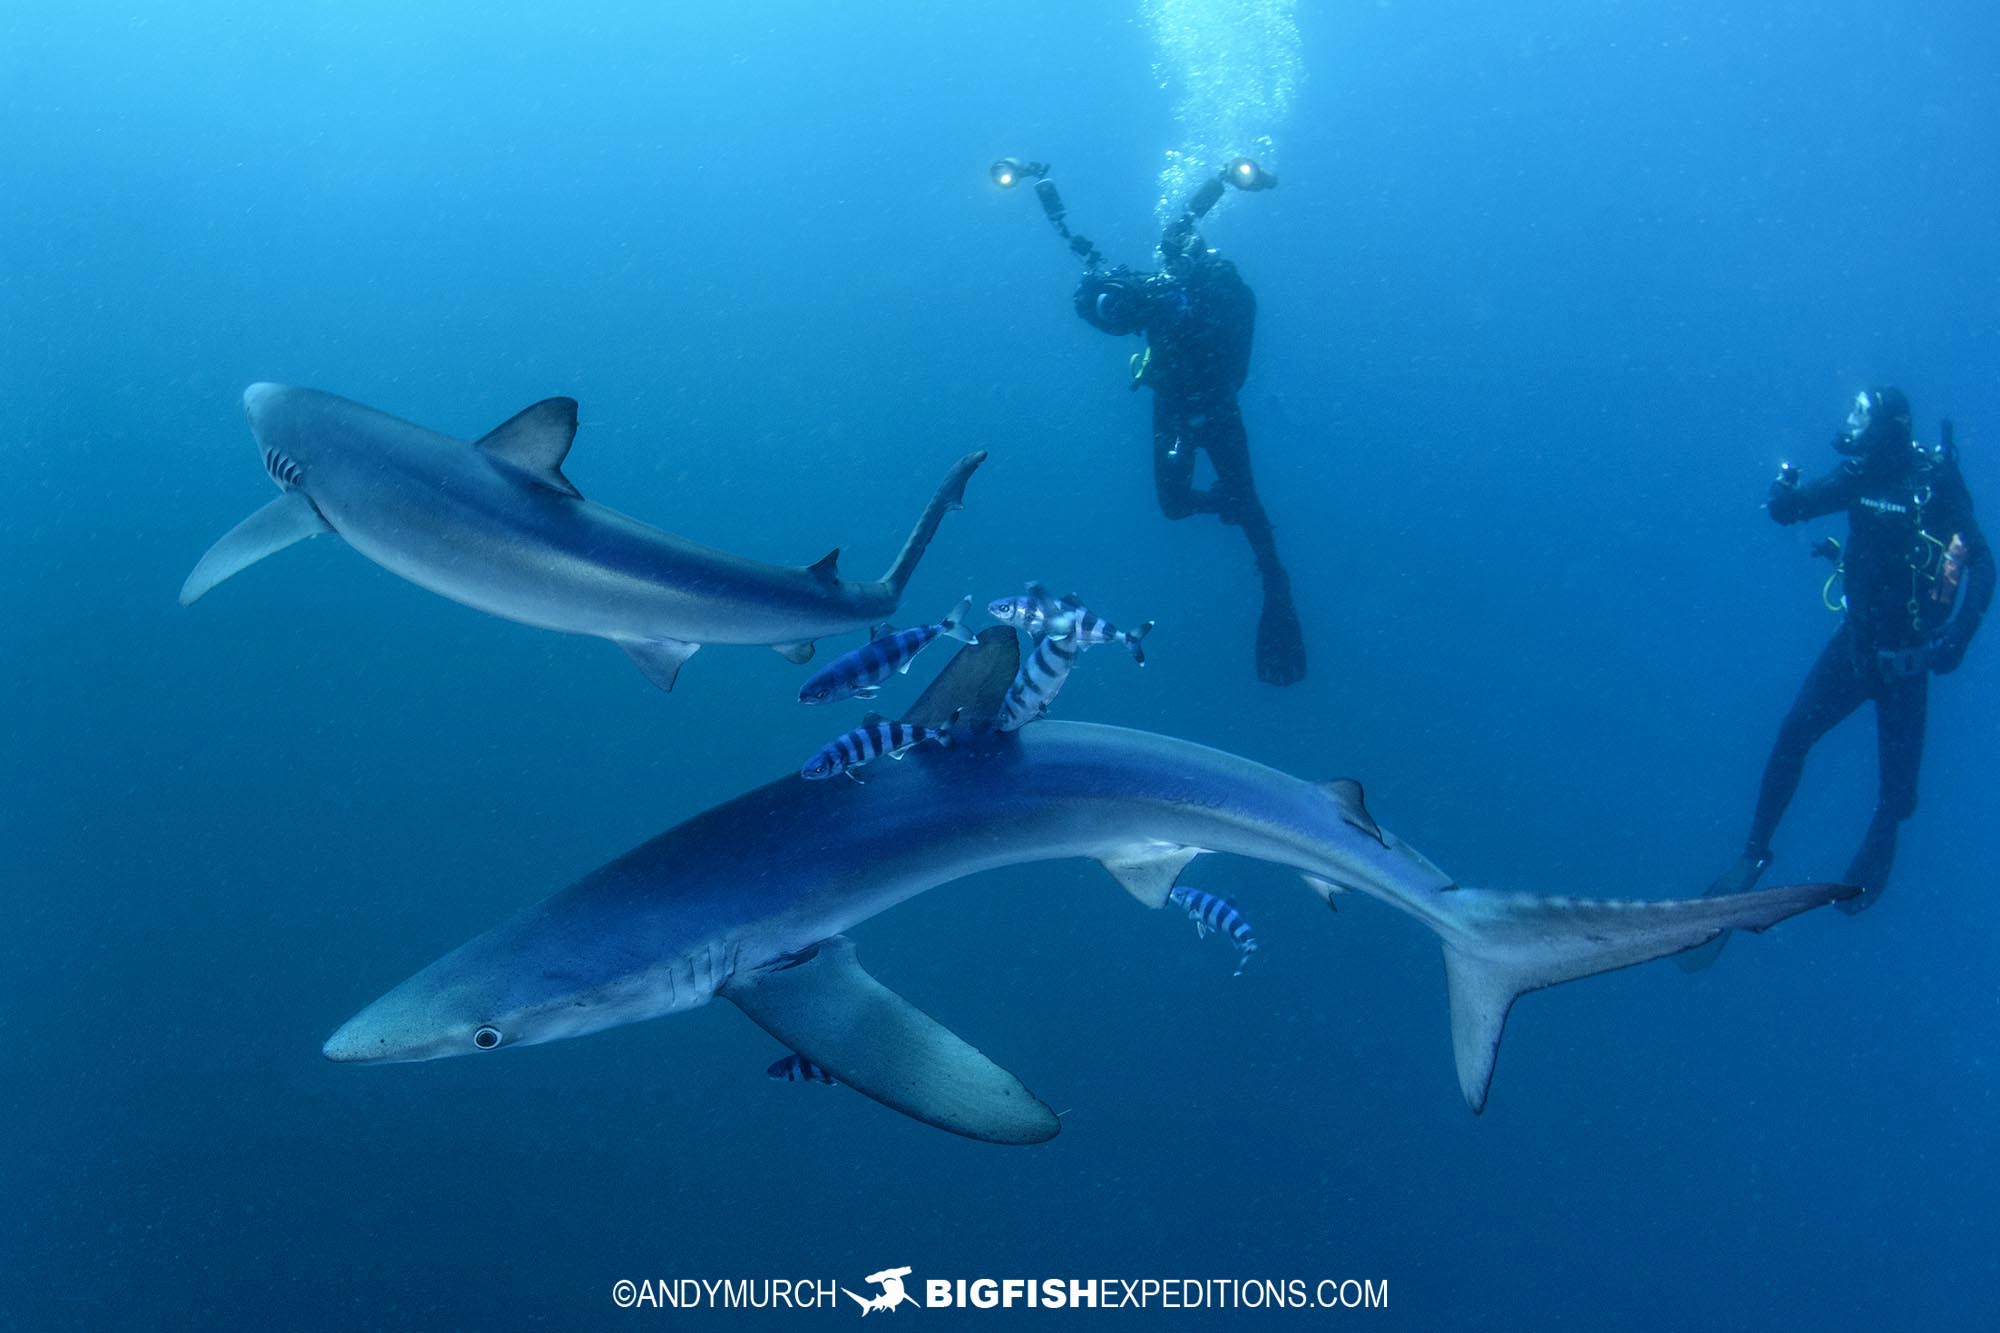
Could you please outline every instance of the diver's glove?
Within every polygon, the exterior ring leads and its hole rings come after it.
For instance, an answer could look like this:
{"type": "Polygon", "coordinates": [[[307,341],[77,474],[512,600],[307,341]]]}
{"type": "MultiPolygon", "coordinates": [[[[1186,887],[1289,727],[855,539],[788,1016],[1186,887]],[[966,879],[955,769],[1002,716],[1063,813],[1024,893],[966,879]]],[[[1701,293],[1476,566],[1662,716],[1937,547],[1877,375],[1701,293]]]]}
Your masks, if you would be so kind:
{"type": "Polygon", "coordinates": [[[1773,519],[1782,524],[1793,522],[1798,504],[1799,483],[1790,481],[1781,478],[1771,483],[1767,496],[1766,507],[1773,519]]]}
{"type": "Polygon", "coordinates": [[[1956,670],[1963,660],[1977,626],[1976,620],[1962,616],[1946,628],[1932,644],[1929,655],[1929,667],[1934,674],[1945,675],[1956,670]]]}

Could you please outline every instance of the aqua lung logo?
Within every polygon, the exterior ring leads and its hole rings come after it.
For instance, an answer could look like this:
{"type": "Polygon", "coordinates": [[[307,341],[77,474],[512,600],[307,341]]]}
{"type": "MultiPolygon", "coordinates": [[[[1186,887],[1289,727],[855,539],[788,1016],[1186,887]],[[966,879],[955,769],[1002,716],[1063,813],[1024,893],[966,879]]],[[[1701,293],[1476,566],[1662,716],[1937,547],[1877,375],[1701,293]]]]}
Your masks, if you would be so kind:
{"type": "Polygon", "coordinates": [[[859,1306],[864,1317],[875,1312],[893,1312],[902,1304],[918,1304],[907,1291],[903,1280],[913,1271],[910,1266],[882,1270],[867,1276],[865,1281],[881,1288],[880,1294],[870,1297],[864,1297],[844,1288],[843,1292],[859,1306]]]}

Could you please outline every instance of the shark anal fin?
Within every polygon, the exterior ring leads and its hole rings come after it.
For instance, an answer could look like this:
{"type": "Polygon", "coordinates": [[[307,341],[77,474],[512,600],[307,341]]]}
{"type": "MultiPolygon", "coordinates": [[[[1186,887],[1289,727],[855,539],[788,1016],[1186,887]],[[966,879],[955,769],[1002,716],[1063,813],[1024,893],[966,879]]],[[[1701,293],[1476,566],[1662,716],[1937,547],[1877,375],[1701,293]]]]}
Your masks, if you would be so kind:
{"type": "Polygon", "coordinates": [[[1361,783],[1352,778],[1341,778],[1322,784],[1322,789],[1334,798],[1345,821],[1352,826],[1368,834],[1386,847],[1391,844],[1365,807],[1364,794],[1361,783]]]}
{"type": "Polygon", "coordinates": [[[869,975],[857,962],[852,942],[838,935],[822,943],[813,957],[795,966],[766,974],[738,974],[719,992],[775,1038],[856,1090],[915,1119],[963,1136],[994,1143],[1023,1145],[1044,1142],[1060,1133],[1060,1120],[1018,1079],[869,975]]]}
{"type": "Polygon", "coordinates": [[[959,650],[899,721],[938,730],[958,721],[977,734],[992,729],[1007,692],[1019,670],[1020,642],[1011,626],[995,625],[981,631],[975,643],[959,650]]]}
{"type": "Polygon", "coordinates": [[[514,467],[542,486],[579,499],[582,495],[562,473],[562,465],[573,443],[577,427],[577,403],[571,398],[557,397],[541,401],[520,412],[475,442],[477,446],[514,467]]]}
{"type": "Polygon", "coordinates": [[[776,652],[787,660],[795,664],[803,664],[811,659],[815,652],[815,644],[811,640],[786,643],[771,645],[776,652]]]}
{"type": "Polygon", "coordinates": [[[1147,907],[1159,908],[1164,906],[1181,872],[1203,849],[1181,845],[1146,843],[1123,847],[1100,858],[1102,864],[1134,898],[1147,907]]]}
{"type": "Polygon", "coordinates": [[[669,691],[673,689],[678,672],[685,662],[699,650],[700,644],[668,639],[621,639],[616,641],[649,680],[660,689],[669,691]]]}
{"type": "Polygon", "coordinates": [[[302,491],[287,491],[254,512],[212,545],[186,579],[179,594],[180,605],[190,605],[209,590],[250,565],[301,540],[332,530],[302,491]]]}

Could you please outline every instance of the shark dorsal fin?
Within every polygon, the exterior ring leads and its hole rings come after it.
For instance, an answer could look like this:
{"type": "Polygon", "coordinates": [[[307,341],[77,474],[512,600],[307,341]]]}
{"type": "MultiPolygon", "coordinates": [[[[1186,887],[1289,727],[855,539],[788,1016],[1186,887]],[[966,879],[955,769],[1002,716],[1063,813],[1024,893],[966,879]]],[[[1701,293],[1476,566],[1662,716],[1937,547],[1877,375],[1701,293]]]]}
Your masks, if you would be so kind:
{"type": "Polygon", "coordinates": [[[1372,837],[1386,847],[1392,845],[1366,809],[1362,785],[1352,778],[1341,778],[1322,784],[1322,789],[1333,797],[1345,822],[1372,837]]]}
{"type": "Polygon", "coordinates": [[[990,730],[999,714],[1003,700],[1019,669],[1019,642],[1012,627],[997,624],[982,631],[974,642],[958,652],[900,721],[927,728],[943,729],[952,725],[953,717],[976,733],[990,730]]]}
{"type": "Polygon", "coordinates": [[[521,471],[537,483],[572,497],[582,498],[580,493],[564,475],[561,466],[571,448],[577,428],[577,402],[565,396],[543,400],[524,410],[476,441],[476,445],[521,471]]]}
{"type": "Polygon", "coordinates": [[[839,578],[837,563],[840,553],[840,548],[835,548],[807,567],[807,571],[823,582],[832,583],[837,582],[839,578]]]}

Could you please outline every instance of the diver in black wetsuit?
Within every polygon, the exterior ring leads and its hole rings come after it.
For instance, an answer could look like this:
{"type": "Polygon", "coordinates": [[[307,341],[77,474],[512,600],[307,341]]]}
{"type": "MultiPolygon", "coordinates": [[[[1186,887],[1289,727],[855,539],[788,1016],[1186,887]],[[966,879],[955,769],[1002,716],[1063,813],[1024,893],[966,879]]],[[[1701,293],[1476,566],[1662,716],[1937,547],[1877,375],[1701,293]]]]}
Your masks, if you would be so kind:
{"type": "Polygon", "coordinates": [[[1859,394],[1835,448],[1847,457],[1829,476],[1804,484],[1789,464],[1772,487],[1767,508],[1773,520],[1786,526],[1845,510],[1850,524],[1847,544],[1822,543],[1822,552],[1840,560],[1837,575],[1844,583],[1843,620],[1810,672],[1782,726],[1767,764],[1747,843],[1740,860],[1710,887],[1710,894],[1747,892],[1772,860],[1769,841],[1800,782],[1807,752],[1825,733],[1869,700],[1876,706],[1879,765],[1879,803],[1845,878],[1870,891],[1839,906],[1855,912],[1875,902],[1889,879],[1899,823],[1914,813],[1925,728],[1929,674],[1948,674],[1959,666],[1995,593],[1995,557],[1980,532],[1946,422],[1943,443],[1934,451],[1912,441],[1909,400],[1896,388],[1876,388],[1859,394]]]}
{"type": "Polygon", "coordinates": [[[1260,680],[1281,686],[1295,683],[1306,675],[1305,648],[1287,574],[1279,559],[1272,524],[1255,491],[1247,437],[1236,398],[1248,374],[1256,306],[1254,295],[1232,263],[1208,250],[1196,228],[1230,185],[1252,191],[1273,188],[1277,180],[1248,159],[1237,159],[1198,190],[1160,239],[1161,271],[1143,274],[1121,266],[1109,268],[1088,240],[1072,234],[1064,222],[1064,209],[1044,166],[1004,159],[992,167],[994,181],[1005,187],[1025,177],[1040,177],[1036,190],[1052,223],[1087,265],[1074,299],[1078,316],[1113,336],[1144,334],[1148,347],[1134,358],[1132,387],[1153,389],[1153,464],[1160,509],[1172,521],[1207,512],[1244,531],[1263,584],[1263,605],[1257,633],[1256,668],[1260,680]],[[1216,483],[1204,490],[1193,485],[1197,456],[1205,451],[1214,470],[1216,483]]]}

